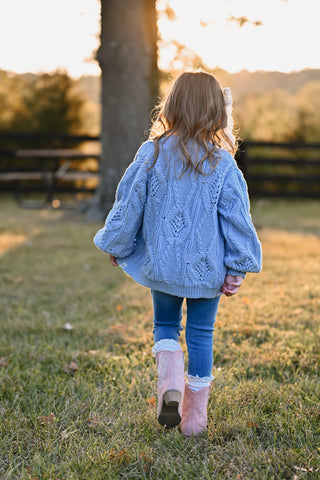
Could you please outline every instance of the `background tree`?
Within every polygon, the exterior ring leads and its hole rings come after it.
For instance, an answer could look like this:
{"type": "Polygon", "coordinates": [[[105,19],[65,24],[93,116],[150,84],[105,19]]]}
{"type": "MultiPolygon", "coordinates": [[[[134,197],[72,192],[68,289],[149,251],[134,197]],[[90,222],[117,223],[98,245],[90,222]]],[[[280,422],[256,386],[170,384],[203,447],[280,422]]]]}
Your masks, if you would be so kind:
{"type": "Polygon", "coordinates": [[[102,109],[101,136],[102,150],[100,164],[100,182],[95,195],[90,203],[86,208],[87,214],[90,218],[101,219],[105,217],[107,211],[112,205],[114,199],[115,189],[120,177],[132,159],[138,147],[145,138],[145,133],[149,126],[149,113],[157,93],[157,33],[155,0],[102,0],[101,5],[101,41],[97,56],[102,73],[102,109]]]}
{"type": "Polygon", "coordinates": [[[52,74],[35,75],[31,74],[11,76],[5,72],[1,71],[0,74],[1,83],[0,92],[0,129],[6,131],[38,132],[59,133],[80,133],[82,124],[82,110],[84,102],[83,98],[75,89],[76,82],[63,72],[55,72],[52,74]]]}
{"type": "Polygon", "coordinates": [[[35,132],[66,133],[79,133],[81,129],[82,123],[81,115],[84,101],[80,95],[74,91],[75,81],[69,77],[66,73],[60,72],[56,72],[52,74],[43,74],[38,77],[33,89],[24,98],[24,103],[28,111],[31,112],[31,122],[29,126],[25,126],[24,131],[31,130],[35,132]]]}
{"type": "Polygon", "coordinates": [[[298,94],[295,99],[295,105],[296,109],[295,122],[292,127],[292,131],[289,140],[294,141],[314,142],[318,142],[320,137],[320,82],[313,81],[303,86],[298,92],[298,94]]]}

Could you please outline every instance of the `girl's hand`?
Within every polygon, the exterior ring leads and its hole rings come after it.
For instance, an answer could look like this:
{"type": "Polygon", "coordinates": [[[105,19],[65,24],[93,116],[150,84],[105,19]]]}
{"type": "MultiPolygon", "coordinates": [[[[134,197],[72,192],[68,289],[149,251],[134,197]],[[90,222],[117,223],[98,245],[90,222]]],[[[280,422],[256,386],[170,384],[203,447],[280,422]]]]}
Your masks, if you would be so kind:
{"type": "Polygon", "coordinates": [[[220,291],[228,297],[233,295],[237,293],[243,281],[243,277],[239,276],[226,275],[224,283],[221,288],[220,291]]]}
{"type": "Polygon", "coordinates": [[[117,258],[111,255],[109,255],[109,259],[110,263],[114,266],[118,266],[118,264],[116,259],[117,258]]]}

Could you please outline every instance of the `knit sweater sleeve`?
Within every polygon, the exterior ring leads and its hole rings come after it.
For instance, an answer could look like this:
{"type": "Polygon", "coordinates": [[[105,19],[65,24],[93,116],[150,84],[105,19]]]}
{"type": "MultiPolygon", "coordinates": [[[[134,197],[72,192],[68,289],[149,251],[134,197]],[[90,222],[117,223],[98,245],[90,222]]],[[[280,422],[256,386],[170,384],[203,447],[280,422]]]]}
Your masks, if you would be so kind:
{"type": "Polygon", "coordinates": [[[117,258],[125,257],[131,254],[135,247],[136,236],[142,224],[147,186],[147,168],[144,156],[138,151],[134,161],[129,166],[123,176],[117,188],[115,201],[113,206],[106,219],[104,227],[97,232],[94,238],[94,242],[98,249],[117,258]]]}
{"type": "Polygon", "coordinates": [[[224,261],[228,275],[239,275],[245,277],[246,272],[260,272],[262,264],[262,252],[260,243],[251,218],[249,200],[246,182],[239,168],[233,163],[225,178],[218,204],[218,211],[220,224],[225,243],[225,256],[224,261]]]}

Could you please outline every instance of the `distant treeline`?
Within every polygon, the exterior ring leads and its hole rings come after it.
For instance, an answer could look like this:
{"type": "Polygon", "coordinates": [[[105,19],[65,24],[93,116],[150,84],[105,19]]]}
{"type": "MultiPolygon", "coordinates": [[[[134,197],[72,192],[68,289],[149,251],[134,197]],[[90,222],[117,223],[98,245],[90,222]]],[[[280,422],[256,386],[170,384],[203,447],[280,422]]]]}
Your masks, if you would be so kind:
{"type": "Polygon", "coordinates": [[[99,134],[100,128],[99,79],[94,77],[85,77],[78,80],[73,79],[64,72],[58,71],[52,73],[34,74],[29,73],[23,74],[15,74],[0,70],[0,131],[14,131],[39,133],[90,134],[94,135],[99,134]]]}
{"type": "Polygon", "coordinates": [[[222,72],[221,81],[225,84],[229,84],[233,89],[235,100],[235,115],[240,128],[240,133],[243,138],[260,141],[309,142],[318,142],[320,137],[320,69],[310,70],[290,73],[270,72],[256,72],[252,73],[244,71],[232,75],[222,72]]]}
{"type": "Polygon", "coordinates": [[[297,72],[288,73],[259,71],[251,72],[245,70],[232,74],[221,69],[216,69],[211,71],[219,80],[223,86],[228,86],[232,88],[234,100],[234,113],[238,130],[241,137],[248,140],[260,141],[307,142],[318,142],[320,137],[320,69],[307,69],[297,72]]]}
{"type": "MultiPolygon", "coordinates": [[[[254,72],[242,71],[234,74],[219,69],[211,71],[223,84],[232,88],[234,99],[234,112],[240,136],[246,139],[272,141],[300,141],[311,142],[318,141],[320,137],[320,69],[308,69],[298,72],[287,73],[273,72],[254,72]]],[[[45,131],[52,132],[100,134],[100,77],[84,76],[77,80],[71,78],[64,72],[37,75],[28,73],[19,75],[0,70],[0,130],[45,131]]],[[[175,73],[161,72],[160,83],[160,91],[163,92],[168,81],[175,73]]]]}

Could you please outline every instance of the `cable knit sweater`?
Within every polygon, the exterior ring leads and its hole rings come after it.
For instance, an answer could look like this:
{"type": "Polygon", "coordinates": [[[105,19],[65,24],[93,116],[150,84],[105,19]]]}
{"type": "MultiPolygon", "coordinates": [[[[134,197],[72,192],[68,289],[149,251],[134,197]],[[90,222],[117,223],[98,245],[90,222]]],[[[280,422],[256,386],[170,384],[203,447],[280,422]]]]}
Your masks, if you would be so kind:
{"type": "MultiPolygon", "coordinates": [[[[213,171],[209,163],[205,163],[203,169],[206,175],[197,174],[189,171],[180,177],[182,170],[181,160],[173,136],[159,142],[159,155],[155,164],[150,168],[154,151],[153,141],[148,141],[140,147],[134,160],[128,168],[118,186],[114,205],[107,217],[104,227],[95,234],[94,243],[99,249],[114,256],[124,271],[140,284],[175,296],[194,298],[213,298],[219,295],[226,274],[245,276],[246,272],[258,272],[261,268],[261,247],[249,211],[249,203],[246,183],[232,156],[225,150],[217,150],[217,165],[213,171]]],[[[197,160],[195,152],[192,157],[197,160]]]]}

